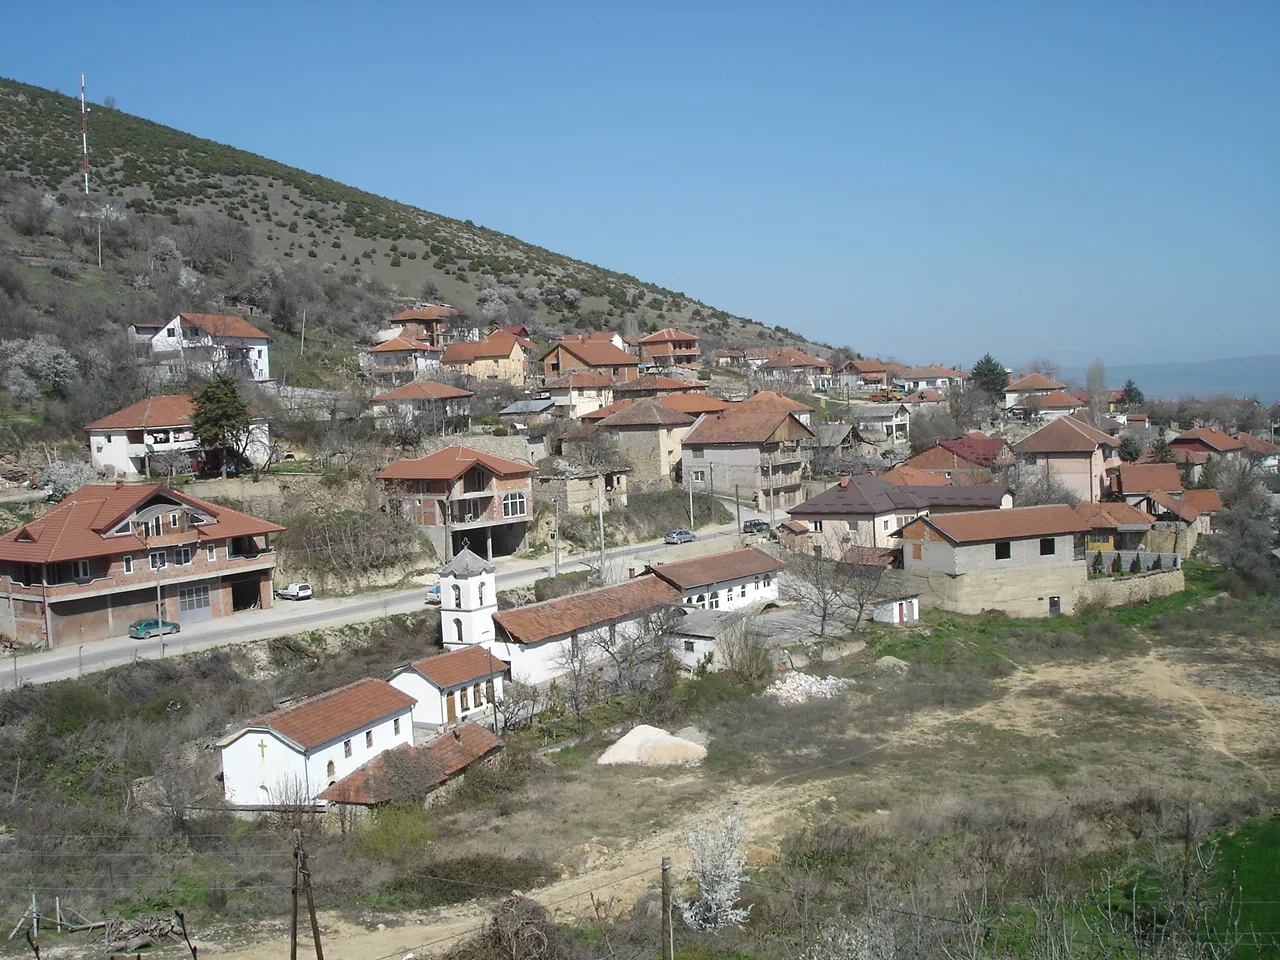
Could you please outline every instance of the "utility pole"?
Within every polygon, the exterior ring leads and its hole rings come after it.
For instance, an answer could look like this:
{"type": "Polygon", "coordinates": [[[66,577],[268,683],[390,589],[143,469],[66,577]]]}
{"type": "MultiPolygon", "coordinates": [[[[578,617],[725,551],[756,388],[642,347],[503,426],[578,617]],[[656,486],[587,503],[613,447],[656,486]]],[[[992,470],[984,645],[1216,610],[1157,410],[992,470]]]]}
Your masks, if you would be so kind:
{"type": "Polygon", "coordinates": [[[555,524],[552,536],[553,538],[553,575],[558,576],[560,572],[560,550],[559,527],[559,517],[560,505],[558,497],[554,502],[555,518],[555,524]]]}
{"type": "Polygon", "coordinates": [[[603,512],[603,475],[597,477],[598,520],[600,585],[605,585],[605,546],[603,512]]]}
{"type": "Polygon", "coordinates": [[[662,936],[662,954],[663,960],[674,960],[672,901],[671,859],[668,856],[661,859],[662,936]]]}
{"type": "Polygon", "coordinates": [[[306,315],[307,311],[305,306],[304,306],[302,318],[300,344],[300,357],[304,356],[305,347],[306,315]]]}
{"type": "Polygon", "coordinates": [[[291,914],[290,935],[291,941],[290,960],[297,960],[299,872],[301,843],[301,832],[298,828],[292,831],[294,848],[293,853],[293,878],[291,892],[291,914]]]}
{"type": "Polygon", "coordinates": [[[739,492],[739,484],[734,484],[734,495],[738,528],[740,533],[742,532],[741,509],[741,502],[739,492]]]}
{"type": "Polygon", "coordinates": [[[308,858],[305,849],[302,845],[299,830],[298,849],[299,867],[306,896],[316,956],[317,960],[324,960],[319,927],[314,902],[308,858]]]}
{"type": "Polygon", "coordinates": [[[689,502],[688,506],[690,529],[692,531],[695,525],[694,518],[693,484],[692,477],[692,471],[691,470],[685,480],[688,490],[688,496],[689,502]]]}

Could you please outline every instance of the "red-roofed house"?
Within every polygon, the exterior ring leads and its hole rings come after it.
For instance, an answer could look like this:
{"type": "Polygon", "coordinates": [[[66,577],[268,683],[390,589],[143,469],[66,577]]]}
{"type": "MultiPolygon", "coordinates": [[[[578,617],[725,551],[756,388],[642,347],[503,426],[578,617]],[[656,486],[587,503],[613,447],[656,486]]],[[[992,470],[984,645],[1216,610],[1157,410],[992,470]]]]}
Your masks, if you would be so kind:
{"type": "Polygon", "coordinates": [[[659,368],[678,367],[691,368],[700,365],[700,337],[677,328],[666,328],[640,338],[638,342],[639,356],[641,362],[659,368]]]}
{"type": "Polygon", "coordinates": [[[526,383],[530,363],[536,349],[533,343],[502,331],[495,331],[482,341],[466,341],[450,343],[445,348],[441,363],[444,367],[479,380],[502,380],[521,387],[526,383]]]}
{"type": "Polygon", "coordinates": [[[1038,373],[1033,373],[1014,378],[1005,388],[1004,405],[1007,410],[1016,415],[1025,415],[1032,409],[1038,410],[1040,400],[1056,391],[1065,390],[1064,384],[1038,373]]]}
{"type": "Polygon", "coordinates": [[[951,440],[940,441],[904,461],[904,466],[938,475],[956,484],[979,484],[991,482],[1002,474],[1015,461],[1007,441],[974,432],[951,440]]]}
{"type": "MultiPolygon", "coordinates": [[[[200,446],[192,427],[192,398],[188,395],[165,395],[140,401],[86,426],[92,465],[101,477],[108,479],[135,479],[155,473],[162,475],[185,471],[192,459],[199,459],[200,446]],[[187,467],[175,470],[183,460],[187,467]]],[[[270,455],[269,427],[264,417],[253,416],[248,432],[236,443],[237,451],[248,462],[258,465],[265,463],[270,455]]]]}
{"type": "Polygon", "coordinates": [[[187,313],[181,313],[161,327],[134,325],[135,337],[145,342],[151,354],[170,378],[180,378],[194,372],[205,376],[222,373],[256,381],[269,380],[269,336],[240,316],[187,313]]]}
{"type": "Polygon", "coordinates": [[[1210,457],[1219,457],[1225,459],[1234,459],[1246,448],[1239,440],[1213,427],[1200,427],[1183,433],[1169,442],[1175,451],[1189,451],[1206,454],[1210,457]]]}
{"type": "Polygon", "coordinates": [[[387,392],[376,395],[371,399],[371,409],[376,420],[385,429],[417,428],[422,433],[431,435],[466,431],[470,424],[471,392],[431,380],[422,380],[409,383],[387,392]]]}
{"type": "Polygon", "coordinates": [[[1054,420],[1014,445],[1013,452],[1026,468],[1038,468],[1059,481],[1083,500],[1098,501],[1108,492],[1109,474],[1120,465],[1115,453],[1119,444],[1118,440],[1074,418],[1063,417],[1054,420]]]}
{"type": "Polygon", "coordinates": [[[970,374],[962,371],[935,364],[910,368],[893,375],[892,380],[894,385],[906,392],[913,392],[930,388],[944,394],[953,389],[962,390],[965,384],[970,378],[970,374]]]}
{"type": "Polygon", "coordinates": [[[222,762],[224,798],[232,806],[266,808],[314,803],[321,792],[389,750],[412,746],[413,738],[411,715],[414,699],[383,680],[367,678],[309,698],[291,702],[232,731],[217,742],[222,762]]]}
{"type": "Polygon", "coordinates": [[[401,334],[378,344],[366,352],[364,363],[374,376],[384,381],[399,383],[425,376],[440,368],[443,351],[426,340],[414,336],[401,334]]]}
{"type": "Polygon", "coordinates": [[[1243,448],[1242,455],[1249,457],[1260,469],[1270,472],[1275,472],[1280,469],[1280,447],[1273,443],[1245,432],[1240,432],[1236,437],[1237,441],[1241,443],[1243,448]]]}
{"type": "Polygon", "coordinates": [[[767,379],[804,382],[813,389],[827,389],[831,383],[831,365],[826,360],[810,355],[792,347],[784,347],[760,366],[761,373],[767,379]]]}
{"type": "Polygon", "coordinates": [[[718,490],[725,494],[736,489],[740,498],[749,498],[760,509],[785,509],[803,500],[802,479],[803,455],[799,443],[815,436],[791,411],[777,409],[735,410],[731,408],[723,413],[704,415],[682,440],[681,471],[683,481],[697,490],[718,490]]]}
{"type": "Polygon", "coordinates": [[[522,547],[532,507],[532,476],[536,471],[532,465],[502,458],[463,446],[451,446],[420,458],[394,461],[378,474],[389,505],[426,532],[441,556],[451,557],[467,545],[486,558],[514,553],[522,547]]]}
{"type": "Polygon", "coordinates": [[[484,646],[477,645],[456,649],[397,667],[390,678],[391,685],[412,697],[416,702],[413,708],[413,725],[439,730],[469,719],[491,721],[492,704],[502,699],[503,676],[510,665],[484,646]]]}
{"type": "Polygon", "coordinates": [[[43,516],[0,536],[0,566],[5,590],[0,599],[0,630],[22,642],[47,649],[124,635],[135,620],[156,617],[158,603],[164,620],[185,624],[272,604],[272,574],[277,560],[269,538],[284,527],[161,486],[116,484],[82,486],[43,516]]]}
{"type": "Polygon", "coordinates": [[[614,402],[614,385],[611,378],[593,370],[566,374],[545,384],[545,389],[554,402],[556,412],[575,419],[602,409],[614,402]]]}
{"type": "Polygon", "coordinates": [[[684,560],[650,565],[646,570],[682,592],[684,605],[717,610],[731,610],[777,600],[778,595],[777,577],[784,565],[773,556],[753,546],[721,553],[684,560]]]}
{"type": "Polygon", "coordinates": [[[540,359],[546,380],[554,380],[567,373],[576,372],[594,371],[608,377],[615,382],[634,380],[639,376],[640,360],[608,341],[578,340],[567,337],[551,347],[540,359]]]}

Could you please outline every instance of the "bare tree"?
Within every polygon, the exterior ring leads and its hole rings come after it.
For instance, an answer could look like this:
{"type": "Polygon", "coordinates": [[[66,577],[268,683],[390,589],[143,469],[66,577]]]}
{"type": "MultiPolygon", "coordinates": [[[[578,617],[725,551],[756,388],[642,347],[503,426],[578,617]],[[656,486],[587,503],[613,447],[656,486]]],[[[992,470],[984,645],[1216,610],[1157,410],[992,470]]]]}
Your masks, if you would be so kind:
{"type": "Polygon", "coordinates": [[[587,643],[599,654],[591,659],[607,666],[600,674],[600,683],[607,692],[630,695],[652,689],[660,675],[671,646],[671,631],[682,615],[677,605],[668,605],[649,612],[629,622],[610,626],[607,630],[597,631],[587,643]]]}
{"type": "Polygon", "coordinates": [[[822,639],[828,635],[828,630],[849,607],[848,592],[852,584],[855,564],[841,563],[839,559],[792,550],[787,558],[785,569],[780,578],[780,593],[788,600],[793,602],[815,638],[822,639]]]}
{"type": "Polygon", "coordinates": [[[717,657],[724,672],[744,681],[763,681],[774,675],[774,668],[767,635],[758,625],[753,616],[747,615],[738,620],[725,631],[718,640],[716,646],[717,657]]]}
{"type": "Polygon", "coordinates": [[[1109,409],[1109,390],[1107,384],[1107,375],[1104,361],[1099,357],[1088,366],[1086,377],[1086,389],[1088,393],[1091,423],[1096,427],[1109,409]]]}
{"type": "Polygon", "coordinates": [[[1019,507],[1058,504],[1064,504],[1075,508],[1080,502],[1080,496],[1070,489],[1050,470],[1017,463],[1008,469],[1005,476],[1005,482],[1013,494],[1015,505],[1019,507]]]}
{"type": "Polygon", "coordinates": [[[1037,373],[1051,380],[1058,380],[1061,370],[1061,366],[1050,358],[1044,356],[1040,356],[1032,359],[1028,365],[1028,372],[1033,373],[1037,373]]]}
{"type": "Polygon", "coordinates": [[[560,649],[551,660],[557,671],[556,683],[560,690],[566,706],[574,716],[579,735],[585,731],[585,716],[591,705],[596,702],[598,686],[591,661],[592,645],[574,635],[568,642],[561,644],[560,649]]]}
{"type": "Polygon", "coordinates": [[[499,705],[504,731],[516,730],[531,722],[540,711],[542,704],[542,694],[537,686],[513,680],[503,682],[503,692],[499,705]]]}

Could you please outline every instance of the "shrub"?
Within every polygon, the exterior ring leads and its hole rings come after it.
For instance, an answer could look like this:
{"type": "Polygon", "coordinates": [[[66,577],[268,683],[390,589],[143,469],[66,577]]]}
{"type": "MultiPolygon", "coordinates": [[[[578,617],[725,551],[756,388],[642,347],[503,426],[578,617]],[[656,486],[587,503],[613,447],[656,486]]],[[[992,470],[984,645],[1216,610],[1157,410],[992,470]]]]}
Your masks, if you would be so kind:
{"type": "Polygon", "coordinates": [[[1111,573],[1119,574],[1123,572],[1123,567],[1121,558],[1119,554],[1116,554],[1113,559],[1111,566],[1111,573]]]}
{"type": "Polygon", "coordinates": [[[1134,557],[1129,566],[1129,573],[1134,574],[1141,572],[1141,559],[1140,554],[1135,553],[1134,557]]]}
{"type": "Polygon", "coordinates": [[[399,864],[420,859],[423,850],[435,839],[435,832],[430,823],[426,810],[418,803],[406,802],[392,804],[376,809],[360,823],[351,841],[351,852],[359,857],[385,864],[399,864]]]}
{"type": "Polygon", "coordinates": [[[1163,569],[1163,563],[1161,555],[1157,555],[1155,559],[1150,568],[1151,570],[1155,571],[1163,569]]]}

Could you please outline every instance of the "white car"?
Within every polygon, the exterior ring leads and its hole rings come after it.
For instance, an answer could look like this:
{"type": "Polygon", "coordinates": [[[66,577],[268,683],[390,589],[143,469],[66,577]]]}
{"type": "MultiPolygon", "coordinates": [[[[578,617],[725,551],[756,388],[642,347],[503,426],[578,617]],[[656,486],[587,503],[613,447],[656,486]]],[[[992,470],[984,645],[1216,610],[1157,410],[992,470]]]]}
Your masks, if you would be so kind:
{"type": "Polygon", "coordinates": [[[312,589],[309,583],[290,583],[281,590],[277,591],[277,596],[283,599],[296,600],[304,600],[312,597],[312,589]]]}

